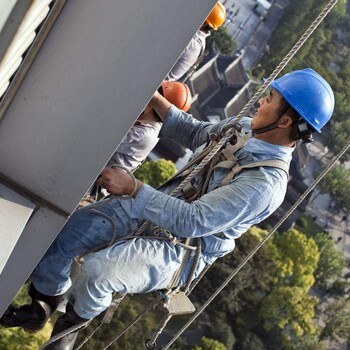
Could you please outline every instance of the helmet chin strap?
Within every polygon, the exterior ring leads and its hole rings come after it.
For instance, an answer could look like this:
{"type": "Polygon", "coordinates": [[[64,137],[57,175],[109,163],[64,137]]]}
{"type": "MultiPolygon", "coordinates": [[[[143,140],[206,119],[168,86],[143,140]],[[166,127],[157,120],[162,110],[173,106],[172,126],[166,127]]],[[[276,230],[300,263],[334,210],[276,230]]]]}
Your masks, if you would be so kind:
{"type": "Polygon", "coordinates": [[[276,123],[272,123],[274,124],[271,124],[265,127],[253,130],[252,133],[253,135],[257,134],[261,134],[275,129],[278,128],[278,124],[276,123]]]}
{"type": "MultiPolygon", "coordinates": [[[[312,136],[313,130],[310,129],[305,121],[301,119],[298,120],[293,122],[291,126],[291,127],[297,124],[298,129],[299,139],[301,139],[303,143],[309,143],[313,141],[313,137],[312,136]]],[[[275,129],[279,126],[276,122],[265,127],[257,129],[252,131],[252,135],[261,134],[275,129]]]]}
{"type": "Polygon", "coordinates": [[[278,124],[277,123],[280,119],[287,111],[289,107],[289,105],[286,105],[280,113],[278,118],[276,122],[269,125],[268,126],[253,130],[252,133],[253,137],[256,134],[260,134],[265,133],[267,132],[275,129],[278,128],[278,124]]]}

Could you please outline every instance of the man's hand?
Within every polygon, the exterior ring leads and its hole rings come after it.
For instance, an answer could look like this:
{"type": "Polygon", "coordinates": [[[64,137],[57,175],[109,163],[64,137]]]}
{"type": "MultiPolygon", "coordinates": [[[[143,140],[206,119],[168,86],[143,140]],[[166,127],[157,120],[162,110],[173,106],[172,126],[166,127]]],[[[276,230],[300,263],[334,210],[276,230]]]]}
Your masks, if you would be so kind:
{"type": "MultiPolygon", "coordinates": [[[[105,168],[101,173],[99,178],[97,179],[96,183],[106,189],[110,194],[118,196],[123,195],[130,195],[134,189],[134,185],[132,177],[128,173],[123,170],[119,168],[105,168]]],[[[136,180],[137,189],[133,197],[135,198],[136,195],[143,183],[139,180],[136,180]]]]}

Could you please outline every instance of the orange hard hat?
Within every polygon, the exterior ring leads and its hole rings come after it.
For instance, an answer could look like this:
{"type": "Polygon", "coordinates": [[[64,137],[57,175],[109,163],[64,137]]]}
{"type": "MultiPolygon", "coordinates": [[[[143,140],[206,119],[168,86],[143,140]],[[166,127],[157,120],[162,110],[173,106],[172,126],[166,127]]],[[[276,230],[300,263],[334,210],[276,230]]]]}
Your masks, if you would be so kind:
{"type": "Polygon", "coordinates": [[[224,6],[221,2],[217,2],[216,4],[208,16],[205,21],[212,29],[216,30],[225,22],[226,18],[226,10],[224,6]]]}
{"type": "Polygon", "coordinates": [[[178,82],[163,81],[161,85],[162,90],[162,94],[167,100],[178,108],[186,112],[190,109],[192,101],[192,96],[189,88],[187,84],[178,82]]]}

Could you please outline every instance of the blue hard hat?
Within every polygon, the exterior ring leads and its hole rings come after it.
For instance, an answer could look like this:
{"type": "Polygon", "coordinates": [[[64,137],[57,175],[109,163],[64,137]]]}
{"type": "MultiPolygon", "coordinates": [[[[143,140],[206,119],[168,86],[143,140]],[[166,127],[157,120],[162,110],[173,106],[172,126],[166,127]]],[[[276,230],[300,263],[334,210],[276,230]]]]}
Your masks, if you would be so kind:
{"type": "Polygon", "coordinates": [[[319,74],[310,68],[307,68],[302,70],[298,70],[288,73],[272,82],[270,86],[278,91],[284,98],[312,128],[319,132],[321,132],[322,127],[328,122],[332,115],[334,108],[335,101],[332,89],[326,80],[319,75],[319,74]]]}

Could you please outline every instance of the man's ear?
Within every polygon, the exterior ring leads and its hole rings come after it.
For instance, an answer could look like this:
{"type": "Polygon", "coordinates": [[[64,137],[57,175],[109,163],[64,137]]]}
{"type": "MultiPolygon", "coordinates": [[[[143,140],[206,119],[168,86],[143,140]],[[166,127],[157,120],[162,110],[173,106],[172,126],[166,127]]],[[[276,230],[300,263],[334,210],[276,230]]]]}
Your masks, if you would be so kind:
{"type": "Polygon", "coordinates": [[[293,122],[293,119],[289,116],[287,114],[283,114],[280,118],[277,123],[279,129],[280,128],[286,129],[291,127],[293,122]]]}

